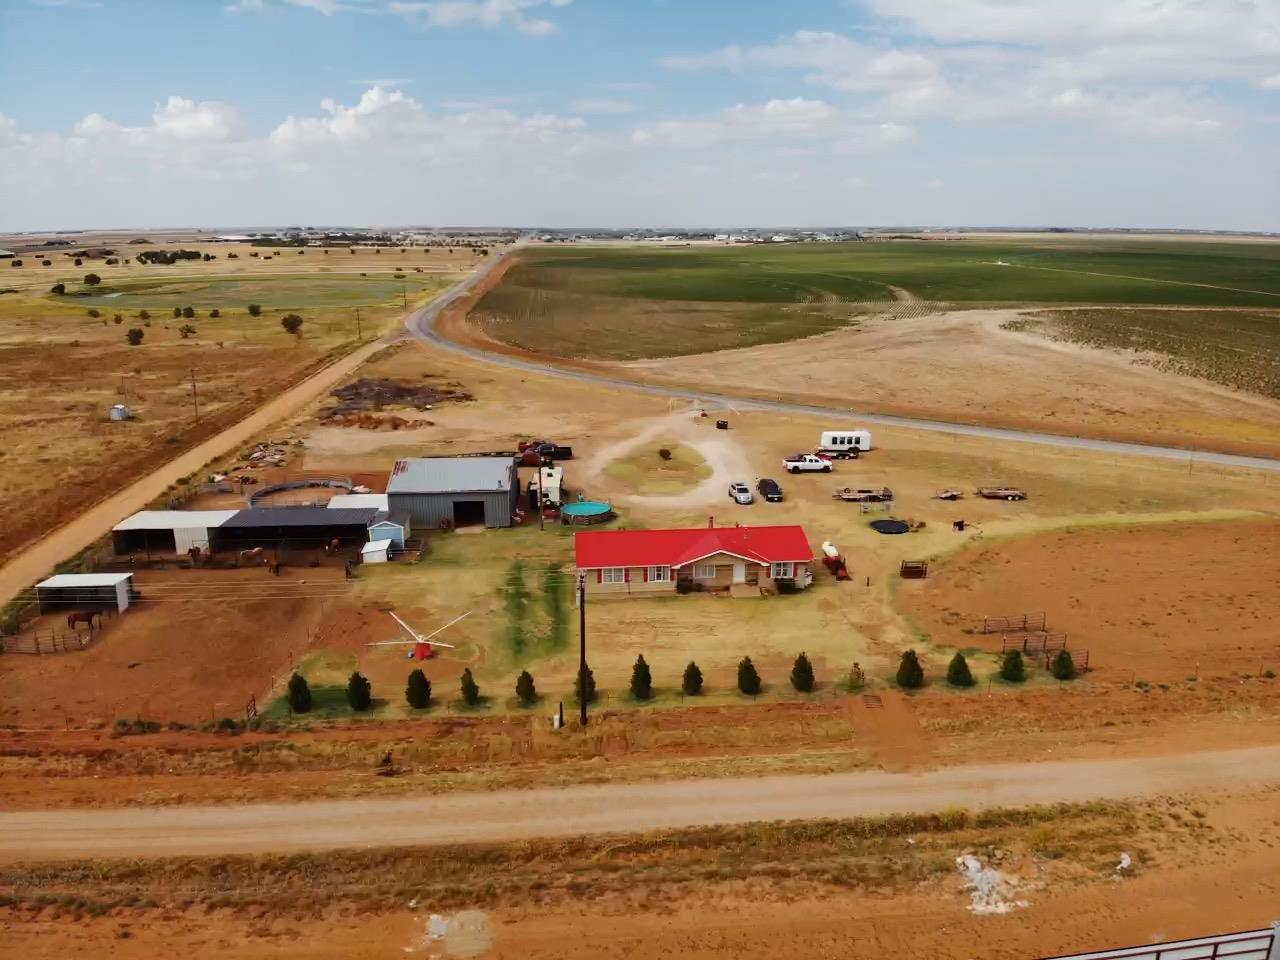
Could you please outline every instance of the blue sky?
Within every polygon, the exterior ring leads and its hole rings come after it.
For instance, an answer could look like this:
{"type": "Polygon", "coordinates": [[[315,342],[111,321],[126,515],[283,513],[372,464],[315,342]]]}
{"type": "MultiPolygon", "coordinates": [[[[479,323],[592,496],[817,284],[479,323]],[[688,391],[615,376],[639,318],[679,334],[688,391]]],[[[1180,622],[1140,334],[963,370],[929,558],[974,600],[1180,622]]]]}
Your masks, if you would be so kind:
{"type": "Polygon", "coordinates": [[[1073,225],[1280,229],[1280,2],[1276,0],[829,0],[790,3],[705,0],[0,0],[0,229],[309,223],[622,225],[863,224],[1073,225]]]}

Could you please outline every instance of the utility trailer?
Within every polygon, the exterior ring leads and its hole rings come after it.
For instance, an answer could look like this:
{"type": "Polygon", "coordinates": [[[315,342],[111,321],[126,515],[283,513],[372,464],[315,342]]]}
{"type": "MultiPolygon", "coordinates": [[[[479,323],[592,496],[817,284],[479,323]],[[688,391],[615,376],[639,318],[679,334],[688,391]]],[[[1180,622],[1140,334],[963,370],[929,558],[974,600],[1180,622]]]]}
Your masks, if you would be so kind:
{"type": "Polygon", "coordinates": [[[996,499],[1010,501],[1019,501],[1027,499],[1027,495],[1022,489],[1006,486],[985,486],[979,488],[976,492],[978,496],[987,499],[996,499]]]}
{"type": "Polygon", "coordinates": [[[847,502],[862,503],[879,503],[893,501],[894,497],[892,490],[886,487],[876,488],[863,488],[841,487],[835,490],[831,496],[835,499],[840,499],[847,502]]]}

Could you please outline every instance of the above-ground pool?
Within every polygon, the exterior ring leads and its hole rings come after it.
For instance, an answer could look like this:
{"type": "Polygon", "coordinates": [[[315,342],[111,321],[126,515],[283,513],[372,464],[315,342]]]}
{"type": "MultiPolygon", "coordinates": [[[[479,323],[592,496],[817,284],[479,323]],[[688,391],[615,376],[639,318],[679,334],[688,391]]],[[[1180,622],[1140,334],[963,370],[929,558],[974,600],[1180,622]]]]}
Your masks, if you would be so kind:
{"type": "Polygon", "coordinates": [[[604,502],[585,500],[564,504],[560,511],[565,523],[589,524],[605,522],[614,515],[610,504],[604,502]]]}

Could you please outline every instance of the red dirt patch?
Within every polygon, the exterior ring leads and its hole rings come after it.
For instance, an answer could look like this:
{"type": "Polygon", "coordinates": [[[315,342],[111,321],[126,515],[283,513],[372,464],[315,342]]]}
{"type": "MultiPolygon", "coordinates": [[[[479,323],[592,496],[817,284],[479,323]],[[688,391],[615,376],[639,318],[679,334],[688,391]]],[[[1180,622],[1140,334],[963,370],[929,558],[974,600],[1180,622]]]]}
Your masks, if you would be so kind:
{"type": "Polygon", "coordinates": [[[1046,612],[1049,631],[1066,633],[1069,648],[1089,650],[1091,664],[1113,680],[1179,680],[1194,676],[1248,673],[1280,668],[1280,642],[1274,628],[1275,611],[1280,610],[1280,521],[1269,520],[1182,524],[1066,531],[995,543],[955,555],[936,564],[929,580],[901,584],[898,603],[936,643],[1000,651],[1001,636],[970,632],[974,619],[1026,612],[1046,612]]]}

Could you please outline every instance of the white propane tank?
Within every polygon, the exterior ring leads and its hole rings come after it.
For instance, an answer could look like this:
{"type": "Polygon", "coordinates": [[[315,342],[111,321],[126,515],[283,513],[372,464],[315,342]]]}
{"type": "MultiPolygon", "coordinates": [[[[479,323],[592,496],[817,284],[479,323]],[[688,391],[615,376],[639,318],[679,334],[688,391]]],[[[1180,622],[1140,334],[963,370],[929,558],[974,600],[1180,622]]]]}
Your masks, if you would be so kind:
{"type": "Polygon", "coordinates": [[[835,559],[840,559],[840,553],[834,544],[830,541],[824,541],[821,546],[823,553],[828,557],[835,559]]]}

